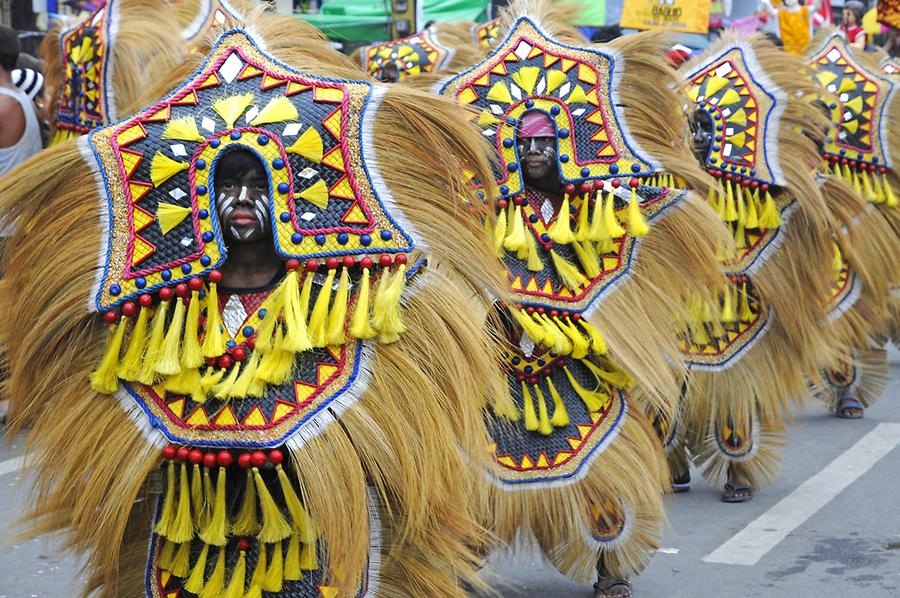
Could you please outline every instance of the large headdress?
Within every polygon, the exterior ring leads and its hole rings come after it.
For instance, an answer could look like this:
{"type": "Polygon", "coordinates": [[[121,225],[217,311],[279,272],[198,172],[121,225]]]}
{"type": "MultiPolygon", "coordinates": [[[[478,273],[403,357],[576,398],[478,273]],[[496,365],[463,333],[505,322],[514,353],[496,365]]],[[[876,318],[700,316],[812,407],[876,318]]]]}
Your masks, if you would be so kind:
{"type": "Polygon", "coordinates": [[[501,37],[501,20],[499,17],[484,23],[475,25],[472,30],[473,40],[482,51],[489,51],[501,37]]]}
{"type": "Polygon", "coordinates": [[[439,41],[433,29],[428,28],[411,36],[391,41],[369,45],[362,50],[363,68],[369,75],[381,80],[390,69],[394,69],[398,81],[424,73],[440,72],[454,57],[454,49],[443,46],[439,41]]]}
{"type": "Polygon", "coordinates": [[[891,106],[896,100],[895,85],[887,76],[861,61],[840,34],[834,33],[812,44],[807,54],[808,63],[815,69],[815,78],[821,86],[821,96],[830,116],[830,124],[822,148],[822,154],[827,159],[835,173],[841,176],[869,201],[877,203],[886,202],[890,208],[898,205],[897,190],[893,189],[887,175],[892,166],[890,147],[891,106]]]}

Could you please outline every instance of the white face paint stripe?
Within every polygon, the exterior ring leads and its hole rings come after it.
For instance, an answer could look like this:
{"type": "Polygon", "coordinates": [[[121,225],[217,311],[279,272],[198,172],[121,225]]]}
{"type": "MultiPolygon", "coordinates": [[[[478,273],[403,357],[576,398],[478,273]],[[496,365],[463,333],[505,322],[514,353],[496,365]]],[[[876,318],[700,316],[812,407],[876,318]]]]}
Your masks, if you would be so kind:
{"type": "Polygon", "coordinates": [[[238,199],[242,201],[246,199],[247,199],[249,193],[247,187],[243,186],[242,185],[238,199]]]}

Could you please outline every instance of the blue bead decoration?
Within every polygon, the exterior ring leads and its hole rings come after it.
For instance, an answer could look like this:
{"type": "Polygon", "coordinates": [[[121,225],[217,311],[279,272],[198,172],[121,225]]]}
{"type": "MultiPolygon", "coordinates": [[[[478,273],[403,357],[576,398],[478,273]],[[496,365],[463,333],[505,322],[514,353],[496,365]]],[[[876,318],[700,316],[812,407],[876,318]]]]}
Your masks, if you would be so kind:
{"type": "Polygon", "coordinates": [[[874,156],[872,159],[873,164],[874,163],[878,163],[879,162],[879,158],[878,156],[874,156]]]}
{"type": "Polygon", "coordinates": [[[535,214],[531,214],[529,217],[529,221],[532,223],[536,223],[538,220],[538,216],[535,214]]]}
{"type": "Polygon", "coordinates": [[[529,365],[523,368],[525,373],[529,374],[533,372],[533,367],[529,365]]]}
{"type": "Polygon", "coordinates": [[[715,164],[718,160],[716,157],[710,157],[709,159],[711,163],[715,164]]]}
{"type": "Polygon", "coordinates": [[[261,308],[258,312],[257,314],[260,320],[261,319],[265,319],[265,318],[267,314],[267,309],[263,308],[261,308]]]}
{"type": "Polygon", "coordinates": [[[323,234],[317,234],[315,238],[316,243],[320,245],[324,245],[326,242],[326,236],[323,234]]]}
{"type": "Polygon", "coordinates": [[[716,135],[714,139],[717,142],[721,142],[723,138],[721,135],[716,135]]]}
{"type": "Polygon", "coordinates": [[[639,172],[641,168],[640,165],[641,164],[634,163],[636,164],[632,164],[631,168],[632,172],[639,172]]]}
{"type": "Polygon", "coordinates": [[[251,326],[245,326],[242,330],[242,334],[247,338],[251,337],[254,333],[255,331],[253,327],[251,326]]]}
{"type": "Polygon", "coordinates": [[[280,220],[285,223],[289,222],[291,221],[291,217],[290,213],[286,212],[282,212],[279,216],[280,220]]]}
{"type": "Polygon", "coordinates": [[[513,364],[514,365],[518,365],[520,362],[521,364],[521,359],[518,357],[513,357],[511,361],[513,364]]]}
{"type": "Polygon", "coordinates": [[[201,158],[196,161],[195,166],[196,164],[196,169],[200,170],[204,170],[206,167],[206,162],[205,160],[201,158]]]}
{"type": "Polygon", "coordinates": [[[514,145],[514,141],[509,138],[505,138],[502,143],[505,148],[510,148],[514,145]]]}
{"type": "Polygon", "coordinates": [[[756,175],[756,171],[755,169],[751,169],[749,172],[749,173],[751,176],[755,176],[756,175]]]}
{"type": "Polygon", "coordinates": [[[614,164],[610,165],[609,170],[611,174],[616,174],[619,172],[619,168],[617,164],[614,164]]]}
{"type": "Polygon", "coordinates": [[[711,147],[712,151],[719,151],[720,147],[721,146],[715,145],[714,145],[711,147]]]}
{"type": "Polygon", "coordinates": [[[212,261],[210,257],[206,255],[202,255],[200,259],[200,262],[202,266],[207,267],[211,264],[212,261]]]}
{"type": "Polygon", "coordinates": [[[233,140],[237,140],[241,138],[243,134],[239,131],[232,131],[230,135],[231,139],[233,140]]]}
{"type": "Polygon", "coordinates": [[[302,234],[296,232],[292,234],[291,239],[292,243],[296,244],[300,244],[302,242],[303,238],[302,234]]]}
{"type": "Polygon", "coordinates": [[[505,195],[509,193],[509,187],[505,185],[501,185],[503,186],[500,186],[500,193],[503,195],[505,195]]]}
{"type": "Polygon", "coordinates": [[[582,177],[586,177],[590,175],[590,171],[589,168],[585,167],[583,167],[580,172],[582,177]]]}
{"type": "Polygon", "coordinates": [[[282,158],[278,157],[279,158],[275,158],[272,162],[272,167],[276,169],[280,169],[284,168],[285,164],[284,160],[282,158]]]}
{"type": "Polygon", "coordinates": [[[144,277],[140,277],[135,280],[135,284],[137,288],[142,289],[146,287],[147,282],[145,278],[144,277]]]}
{"type": "Polygon", "coordinates": [[[371,243],[371,236],[367,234],[365,234],[360,237],[360,241],[361,245],[365,246],[369,246],[371,243]]]}
{"type": "Polygon", "coordinates": [[[534,104],[534,101],[531,99],[527,99],[525,103],[526,108],[531,109],[529,108],[533,108],[534,104]]]}
{"type": "Polygon", "coordinates": [[[115,284],[110,287],[109,291],[111,295],[116,296],[120,294],[121,292],[121,287],[117,284],[115,284]]]}
{"type": "Polygon", "coordinates": [[[171,270],[167,269],[166,269],[161,272],[161,276],[162,280],[167,282],[172,279],[172,274],[171,270]]]}
{"type": "Polygon", "coordinates": [[[285,182],[281,182],[280,184],[279,182],[277,189],[278,189],[279,193],[284,194],[288,193],[290,186],[289,184],[285,182]]]}
{"type": "Polygon", "coordinates": [[[542,242],[547,243],[549,243],[551,239],[547,233],[543,233],[541,236],[541,238],[542,242]]]}
{"type": "Polygon", "coordinates": [[[516,120],[515,118],[510,116],[511,117],[508,117],[506,121],[508,125],[515,126],[517,121],[516,120]]]}
{"type": "Polygon", "coordinates": [[[546,361],[542,359],[539,359],[537,362],[538,365],[540,366],[544,366],[546,363],[546,361]]]}
{"type": "Polygon", "coordinates": [[[514,172],[519,169],[518,168],[518,164],[513,162],[513,163],[508,164],[507,167],[508,171],[513,172],[514,172]]]}
{"type": "Polygon", "coordinates": [[[392,239],[392,235],[391,231],[387,230],[382,230],[380,234],[382,240],[387,241],[391,240],[392,239]]]}
{"type": "Polygon", "coordinates": [[[219,139],[213,139],[210,143],[209,145],[213,148],[217,148],[219,147],[221,143],[219,139]]]}
{"type": "Polygon", "coordinates": [[[342,245],[346,244],[349,240],[349,237],[347,233],[342,232],[337,235],[337,239],[338,243],[342,245]]]}
{"type": "Polygon", "coordinates": [[[721,115],[718,113],[717,112],[714,116],[714,120],[721,120],[721,115]]]}
{"type": "Polygon", "coordinates": [[[747,168],[745,167],[741,167],[740,170],[741,173],[743,174],[747,172],[747,168]]]}
{"type": "Polygon", "coordinates": [[[196,189],[196,191],[197,195],[202,196],[206,195],[208,190],[206,186],[204,185],[198,185],[196,189]]]}
{"type": "Polygon", "coordinates": [[[564,139],[569,137],[570,133],[568,129],[562,128],[563,129],[559,129],[558,134],[559,137],[564,139]]]}
{"type": "Polygon", "coordinates": [[[264,145],[268,144],[269,140],[269,139],[268,135],[262,134],[257,139],[257,143],[260,145],[264,145]]]}
{"type": "Polygon", "coordinates": [[[560,112],[560,107],[555,105],[551,107],[550,112],[551,114],[555,116],[559,114],[560,112]]]}
{"type": "Polygon", "coordinates": [[[181,265],[181,269],[184,274],[188,274],[192,271],[192,267],[190,263],[185,263],[181,265]]]}
{"type": "Polygon", "coordinates": [[[200,219],[204,219],[208,218],[209,214],[208,210],[204,209],[200,209],[198,212],[198,216],[200,219]]]}
{"type": "Polygon", "coordinates": [[[569,160],[569,156],[565,154],[561,154],[559,157],[559,161],[562,163],[567,163],[569,160]]]}
{"type": "Polygon", "coordinates": [[[204,242],[209,243],[213,241],[214,237],[213,233],[209,231],[203,233],[202,238],[204,242]]]}
{"type": "Polygon", "coordinates": [[[476,194],[479,199],[485,199],[485,195],[484,191],[480,190],[476,194]]]}
{"type": "Polygon", "coordinates": [[[236,348],[237,344],[234,340],[230,339],[226,342],[226,347],[230,349],[232,349],[236,348]]]}

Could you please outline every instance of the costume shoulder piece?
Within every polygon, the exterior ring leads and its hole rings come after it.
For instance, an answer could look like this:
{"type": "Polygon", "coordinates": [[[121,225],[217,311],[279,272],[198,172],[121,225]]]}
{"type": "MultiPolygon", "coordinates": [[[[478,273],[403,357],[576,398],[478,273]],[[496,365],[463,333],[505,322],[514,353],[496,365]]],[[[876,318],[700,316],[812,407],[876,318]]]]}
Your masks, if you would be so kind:
{"type": "Polygon", "coordinates": [[[197,41],[217,27],[226,27],[238,22],[239,11],[226,0],[199,0],[195,2],[186,2],[181,6],[176,6],[176,9],[190,19],[181,32],[182,39],[189,43],[197,41]],[[196,10],[188,10],[196,8],[196,10]]]}
{"type": "Polygon", "coordinates": [[[841,35],[835,33],[813,46],[807,54],[808,63],[815,69],[815,77],[821,87],[822,99],[829,112],[831,124],[826,136],[822,151],[835,173],[841,176],[868,200],[877,203],[888,201],[892,206],[897,205],[897,199],[885,176],[892,165],[889,142],[891,105],[895,100],[895,85],[888,76],[868,66],[858,59],[841,35]]]}
{"type": "Polygon", "coordinates": [[[499,39],[501,31],[500,29],[501,19],[497,18],[482,24],[478,24],[474,26],[472,31],[474,41],[481,50],[487,51],[491,49],[499,39]]]}
{"type": "Polygon", "coordinates": [[[387,42],[370,45],[363,50],[363,69],[370,75],[381,80],[393,78],[401,80],[424,73],[439,72],[453,59],[454,50],[440,44],[434,31],[428,28],[411,36],[387,42]],[[396,73],[391,75],[392,69],[396,73]]]}
{"type": "Polygon", "coordinates": [[[891,75],[896,76],[900,75],[900,60],[896,57],[886,56],[880,61],[879,65],[885,73],[891,75]]]}
{"type": "Polygon", "coordinates": [[[112,72],[114,67],[110,59],[110,49],[118,32],[119,0],[106,0],[82,22],[62,32],[59,41],[59,50],[63,58],[64,77],[56,119],[57,141],[83,134],[116,118],[115,100],[112,90],[112,72]]]}

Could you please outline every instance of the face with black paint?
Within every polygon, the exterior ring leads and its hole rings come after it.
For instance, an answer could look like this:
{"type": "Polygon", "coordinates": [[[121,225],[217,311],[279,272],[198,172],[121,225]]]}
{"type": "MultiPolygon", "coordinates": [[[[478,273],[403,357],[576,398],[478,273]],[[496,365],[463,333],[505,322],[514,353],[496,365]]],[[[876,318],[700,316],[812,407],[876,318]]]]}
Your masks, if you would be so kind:
{"type": "Polygon", "coordinates": [[[246,150],[234,150],[221,157],[216,165],[214,190],[216,199],[216,208],[220,227],[227,243],[251,243],[262,239],[271,234],[271,218],[268,208],[268,181],[265,169],[261,161],[252,153],[246,150]]]}
{"type": "Polygon", "coordinates": [[[530,183],[544,179],[556,172],[556,137],[526,137],[518,136],[517,141],[518,149],[525,180],[530,183]]]}
{"type": "Polygon", "coordinates": [[[714,138],[712,121],[708,112],[701,109],[695,110],[690,122],[692,133],[692,144],[696,158],[703,163],[706,159],[714,138]]]}

